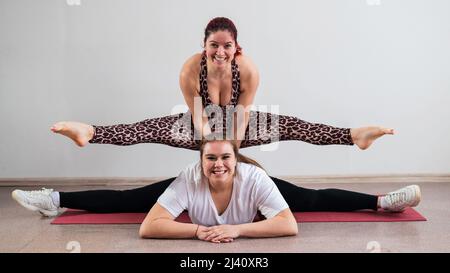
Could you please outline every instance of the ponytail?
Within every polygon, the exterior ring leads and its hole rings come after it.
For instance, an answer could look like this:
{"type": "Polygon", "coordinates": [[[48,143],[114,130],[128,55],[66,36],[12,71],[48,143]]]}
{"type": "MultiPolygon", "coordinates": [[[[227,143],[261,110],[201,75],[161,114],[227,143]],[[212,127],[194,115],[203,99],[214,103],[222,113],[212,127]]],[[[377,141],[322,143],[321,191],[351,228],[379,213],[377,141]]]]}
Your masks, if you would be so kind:
{"type": "Polygon", "coordinates": [[[254,165],[264,170],[265,171],[263,167],[255,160],[246,156],[242,155],[241,153],[237,153],[236,159],[237,157],[237,162],[240,162],[254,165]]]}

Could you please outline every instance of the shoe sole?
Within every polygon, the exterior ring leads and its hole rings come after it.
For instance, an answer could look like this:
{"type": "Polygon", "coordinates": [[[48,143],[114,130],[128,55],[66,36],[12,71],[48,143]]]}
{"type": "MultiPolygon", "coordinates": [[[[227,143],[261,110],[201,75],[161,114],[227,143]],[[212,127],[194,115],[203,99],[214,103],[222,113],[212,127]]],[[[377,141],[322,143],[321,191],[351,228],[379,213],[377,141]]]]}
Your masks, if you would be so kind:
{"type": "Polygon", "coordinates": [[[37,211],[42,215],[48,217],[53,217],[57,215],[58,213],[59,212],[50,211],[38,208],[38,207],[26,204],[21,201],[19,196],[18,195],[14,190],[11,195],[12,195],[12,198],[16,201],[22,206],[32,211],[37,211]]]}

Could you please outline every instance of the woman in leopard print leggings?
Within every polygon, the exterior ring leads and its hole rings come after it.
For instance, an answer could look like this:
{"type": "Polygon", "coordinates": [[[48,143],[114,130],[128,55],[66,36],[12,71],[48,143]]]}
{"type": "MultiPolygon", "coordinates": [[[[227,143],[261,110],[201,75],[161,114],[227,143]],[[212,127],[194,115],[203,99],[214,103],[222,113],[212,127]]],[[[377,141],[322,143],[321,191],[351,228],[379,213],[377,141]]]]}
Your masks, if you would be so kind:
{"type": "MultiPolygon", "coordinates": [[[[374,140],[385,134],[393,134],[393,130],[380,127],[340,128],[327,125],[307,122],[296,117],[273,114],[247,110],[253,101],[259,81],[257,69],[249,59],[243,55],[237,41],[237,31],[233,23],[228,18],[215,18],[206,26],[204,41],[205,52],[192,56],[184,65],[180,77],[180,86],[190,111],[187,113],[149,119],[131,124],[123,124],[108,126],[94,126],[77,122],[58,122],[50,129],[54,132],[62,134],[72,139],[78,146],[84,146],[88,143],[95,143],[121,145],[132,145],[140,143],[158,143],[176,147],[197,150],[202,137],[206,137],[213,132],[223,130],[224,134],[237,140],[241,148],[270,143],[275,141],[298,140],[317,145],[328,145],[332,144],[351,145],[355,144],[362,149],[369,147],[374,140]],[[241,106],[244,118],[236,118],[236,106],[241,106]],[[207,119],[198,114],[206,112],[207,119]]],[[[376,208],[373,197],[368,198],[358,193],[337,190],[328,190],[314,191],[295,186],[279,179],[273,178],[282,194],[295,211],[336,210],[352,210],[368,207],[367,203],[376,208]],[[363,200],[356,205],[355,200],[363,200]],[[317,194],[324,197],[318,199],[317,194]]],[[[92,196],[87,197],[88,193],[74,194],[71,203],[75,208],[74,203],[80,202],[86,206],[85,199],[102,200],[102,204],[112,204],[95,211],[122,211],[121,207],[127,211],[140,210],[144,204],[137,204],[131,209],[124,203],[117,207],[117,191],[94,191],[92,196]]],[[[130,191],[125,191],[128,200],[142,200],[141,196],[148,196],[152,193],[160,195],[174,178],[165,181],[130,191]]]]}
{"type": "Polygon", "coordinates": [[[318,145],[328,145],[332,144],[351,145],[355,144],[362,149],[366,149],[377,138],[385,134],[393,134],[393,130],[379,127],[345,128],[339,128],[322,124],[307,122],[295,117],[248,110],[253,101],[259,81],[259,76],[256,68],[249,58],[243,55],[237,41],[237,31],[232,21],[226,18],[214,18],[207,26],[205,30],[204,45],[205,49],[203,53],[195,54],[185,63],[180,74],[180,86],[190,111],[188,113],[148,119],[136,123],[107,126],[94,126],[76,122],[58,122],[50,129],[54,132],[68,136],[80,146],[84,146],[88,143],[95,143],[121,145],[132,145],[140,143],[158,143],[176,147],[196,150],[200,139],[216,129],[227,130],[227,135],[238,140],[238,144],[241,148],[270,143],[275,141],[296,140],[318,145]],[[232,111],[237,109],[244,109],[242,118],[235,118],[237,114],[232,111]],[[233,124],[237,129],[231,129],[233,124]],[[206,117],[201,117],[206,112],[206,117]]]}

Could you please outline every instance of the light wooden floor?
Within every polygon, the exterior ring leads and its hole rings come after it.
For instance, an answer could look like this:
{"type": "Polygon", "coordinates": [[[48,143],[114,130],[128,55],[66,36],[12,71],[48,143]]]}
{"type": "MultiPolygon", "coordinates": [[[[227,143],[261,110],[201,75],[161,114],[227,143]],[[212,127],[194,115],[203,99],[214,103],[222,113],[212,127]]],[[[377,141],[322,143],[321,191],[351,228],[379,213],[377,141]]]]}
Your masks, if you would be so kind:
{"type": "MultiPolygon", "coordinates": [[[[294,237],[259,239],[240,238],[230,244],[214,244],[196,240],[141,240],[138,235],[138,225],[50,225],[51,219],[44,218],[19,206],[10,196],[11,191],[18,187],[0,187],[0,252],[70,252],[76,250],[83,252],[204,252],[212,253],[219,252],[255,252],[260,253],[271,252],[369,252],[376,250],[383,252],[450,252],[450,183],[418,183],[422,190],[422,202],[416,209],[429,220],[425,222],[328,223],[299,223],[299,234],[294,237]]],[[[384,193],[404,186],[410,183],[361,183],[321,184],[298,184],[308,188],[339,188],[375,194],[384,193]]],[[[106,188],[101,186],[57,186],[55,190],[67,191],[106,188]]],[[[116,186],[108,188],[124,189],[133,187],[127,186],[116,186]]],[[[21,187],[25,189],[36,189],[36,187],[21,187]]]]}

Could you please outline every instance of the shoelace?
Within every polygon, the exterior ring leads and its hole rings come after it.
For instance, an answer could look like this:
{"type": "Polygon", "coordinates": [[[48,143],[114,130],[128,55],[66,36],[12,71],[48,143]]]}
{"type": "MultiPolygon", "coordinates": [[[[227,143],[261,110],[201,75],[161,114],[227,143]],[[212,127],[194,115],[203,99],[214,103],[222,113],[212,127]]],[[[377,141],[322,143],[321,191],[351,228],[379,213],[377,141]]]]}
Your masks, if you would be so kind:
{"type": "Polygon", "coordinates": [[[43,188],[40,190],[29,191],[28,194],[34,197],[34,196],[38,195],[45,194],[49,195],[53,190],[54,189],[49,189],[43,188]]]}
{"type": "Polygon", "coordinates": [[[396,192],[398,193],[393,193],[389,194],[389,198],[393,206],[400,204],[399,203],[405,202],[404,201],[406,198],[406,193],[404,192],[396,192]]]}

